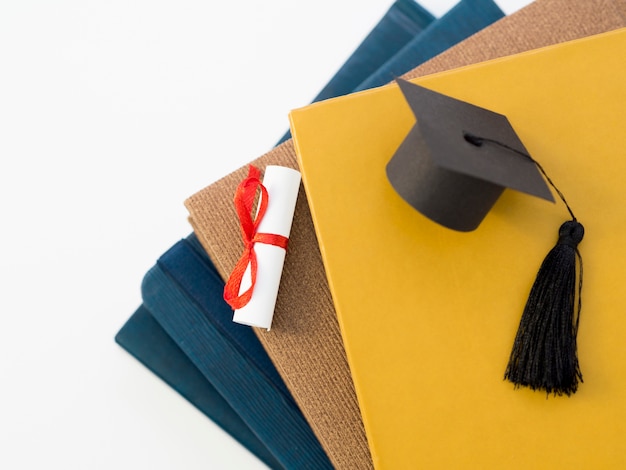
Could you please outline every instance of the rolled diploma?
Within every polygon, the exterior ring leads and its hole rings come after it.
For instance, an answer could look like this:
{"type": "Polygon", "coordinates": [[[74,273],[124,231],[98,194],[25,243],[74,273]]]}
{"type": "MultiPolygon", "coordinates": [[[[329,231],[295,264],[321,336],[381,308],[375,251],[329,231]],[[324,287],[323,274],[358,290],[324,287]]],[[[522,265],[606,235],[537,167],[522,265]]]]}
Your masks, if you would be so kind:
{"type": "MultiPolygon", "coordinates": [[[[284,249],[276,246],[262,243],[255,243],[254,248],[257,258],[257,270],[256,283],[250,301],[242,308],[234,311],[233,322],[263,328],[270,330],[286,253],[284,249]]],[[[276,234],[289,238],[301,177],[299,172],[289,168],[278,166],[267,166],[264,174],[263,183],[267,190],[268,196],[268,205],[264,216],[259,225],[257,232],[276,234]]],[[[251,283],[250,265],[249,264],[243,277],[239,293],[241,294],[250,287],[251,283]]]]}

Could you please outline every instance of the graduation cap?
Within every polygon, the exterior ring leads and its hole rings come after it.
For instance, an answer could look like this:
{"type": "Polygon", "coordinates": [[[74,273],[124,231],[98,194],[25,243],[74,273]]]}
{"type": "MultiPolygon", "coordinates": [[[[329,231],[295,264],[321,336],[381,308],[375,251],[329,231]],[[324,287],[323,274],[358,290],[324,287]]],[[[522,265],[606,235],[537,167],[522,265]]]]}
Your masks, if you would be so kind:
{"type": "Polygon", "coordinates": [[[554,198],[533,160],[498,145],[477,145],[476,136],[487,136],[523,153],[529,154],[505,116],[427,89],[398,78],[398,84],[417,120],[415,124],[386,167],[389,181],[400,196],[423,215],[444,226],[459,231],[475,230],[505,189],[510,188],[554,202],[554,198]]]}
{"type": "Polygon", "coordinates": [[[564,197],[537,161],[530,156],[505,116],[399,79],[398,84],[417,121],[386,166],[388,179],[399,195],[423,215],[444,226],[459,231],[475,230],[504,190],[510,188],[554,202],[548,183],[565,205],[572,219],[561,225],[557,243],[544,259],[531,290],[522,316],[505,375],[516,387],[525,386],[557,395],[575,393],[582,376],[578,364],[576,338],[581,307],[582,275],[582,260],[577,248],[584,235],[584,228],[577,220],[564,197]]]}

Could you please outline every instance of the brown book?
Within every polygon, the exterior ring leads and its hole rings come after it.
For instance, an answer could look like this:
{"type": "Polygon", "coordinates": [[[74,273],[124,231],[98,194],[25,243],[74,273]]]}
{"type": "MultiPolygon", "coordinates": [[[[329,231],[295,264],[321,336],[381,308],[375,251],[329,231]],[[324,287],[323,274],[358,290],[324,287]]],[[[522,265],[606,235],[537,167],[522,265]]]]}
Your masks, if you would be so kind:
{"type": "MultiPolygon", "coordinates": [[[[372,463],[351,377],[305,194],[301,187],[298,200],[273,323],[271,331],[255,330],[336,468],[372,468],[372,463]]],[[[626,26],[626,0],[539,0],[485,29],[412,71],[404,77],[412,78],[611,30],[626,26]]],[[[185,203],[195,232],[224,278],[228,277],[242,251],[237,217],[232,202],[236,186],[246,175],[247,169],[243,167],[190,197],[185,203]]],[[[263,169],[270,164],[297,168],[295,151],[290,140],[251,163],[263,169]]]]}

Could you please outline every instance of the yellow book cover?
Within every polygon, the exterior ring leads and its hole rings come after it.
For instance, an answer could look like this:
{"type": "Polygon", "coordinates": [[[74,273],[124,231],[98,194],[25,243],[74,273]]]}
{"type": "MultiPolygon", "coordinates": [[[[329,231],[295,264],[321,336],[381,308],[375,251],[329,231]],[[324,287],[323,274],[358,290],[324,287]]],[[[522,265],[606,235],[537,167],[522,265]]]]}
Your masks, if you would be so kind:
{"type": "Polygon", "coordinates": [[[515,387],[503,377],[521,314],[540,263],[555,242],[559,225],[569,217],[563,206],[507,189],[476,230],[466,233],[453,231],[427,219],[402,200],[387,180],[385,166],[416,121],[396,84],[319,103],[292,112],[290,116],[296,150],[375,466],[380,469],[451,468],[626,468],[626,258],[624,239],[626,226],[626,29],[624,29],[417,79],[413,83],[506,115],[527,149],[557,185],[587,231],[579,247],[584,261],[583,305],[578,336],[578,353],[584,381],[574,396],[552,396],[515,387]]]}

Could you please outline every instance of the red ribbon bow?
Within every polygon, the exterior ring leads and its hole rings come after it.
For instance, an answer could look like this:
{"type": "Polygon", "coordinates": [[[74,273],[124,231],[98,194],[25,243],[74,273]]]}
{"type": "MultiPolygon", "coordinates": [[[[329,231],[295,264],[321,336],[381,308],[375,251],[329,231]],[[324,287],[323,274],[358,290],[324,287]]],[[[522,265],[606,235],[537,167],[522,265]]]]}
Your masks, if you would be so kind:
{"type": "Polygon", "coordinates": [[[238,185],[234,198],[234,202],[240,223],[240,228],[245,247],[244,251],[232,272],[224,288],[224,300],[235,310],[242,308],[250,301],[256,281],[257,267],[257,259],[254,247],[255,242],[273,245],[285,249],[287,248],[288,238],[281,235],[265,233],[257,233],[257,229],[267,210],[268,198],[267,190],[260,181],[260,170],[250,164],[248,176],[238,185]],[[239,294],[241,283],[248,264],[251,268],[251,286],[243,293],[239,294]],[[253,205],[257,189],[262,190],[259,202],[259,208],[255,219],[251,214],[253,205]]]}

